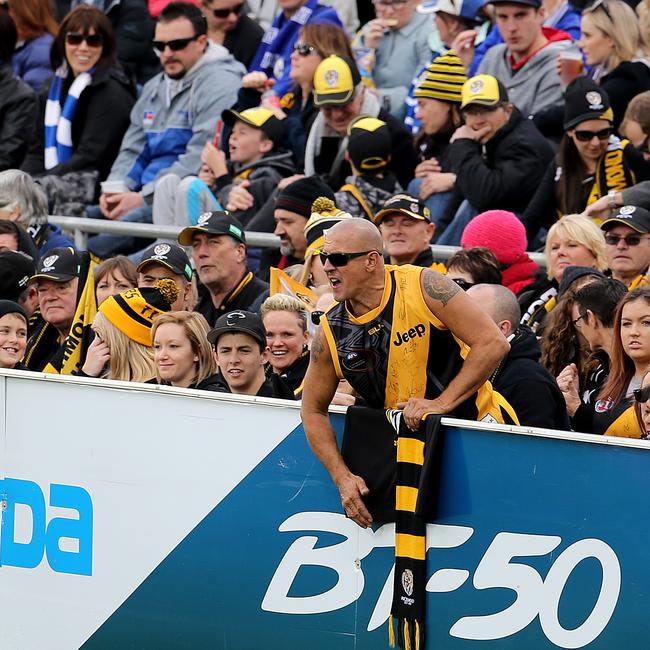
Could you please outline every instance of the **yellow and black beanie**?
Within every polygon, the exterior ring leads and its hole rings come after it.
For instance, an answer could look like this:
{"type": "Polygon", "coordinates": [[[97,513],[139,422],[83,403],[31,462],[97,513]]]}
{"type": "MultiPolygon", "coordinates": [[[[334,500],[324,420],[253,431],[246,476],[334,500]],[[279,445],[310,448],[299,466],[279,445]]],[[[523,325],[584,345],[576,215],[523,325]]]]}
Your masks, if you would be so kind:
{"type": "Polygon", "coordinates": [[[392,147],[390,132],[386,123],[376,118],[368,116],[360,116],[349,124],[347,133],[348,137],[347,151],[351,161],[357,170],[368,172],[376,172],[385,168],[389,161],[392,147]]]}
{"type": "Polygon", "coordinates": [[[151,327],[156,316],[171,309],[171,305],[178,299],[179,291],[173,280],[169,279],[162,279],[157,282],[154,288],[135,288],[108,298],[100,305],[99,310],[110,322],[128,337],[134,341],[148,347],[151,347],[151,327]]]}
{"type": "Polygon", "coordinates": [[[466,71],[460,59],[452,49],[436,58],[428,67],[421,79],[414,92],[414,98],[426,98],[461,104],[461,92],[463,85],[467,80],[466,71]]]}
{"type": "Polygon", "coordinates": [[[319,197],[313,203],[311,216],[305,225],[304,232],[307,243],[306,260],[313,255],[318,253],[324,244],[325,234],[326,230],[332,227],[341,220],[354,218],[350,214],[337,208],[335,204],[331,199],[324,197],[319,197]]]}

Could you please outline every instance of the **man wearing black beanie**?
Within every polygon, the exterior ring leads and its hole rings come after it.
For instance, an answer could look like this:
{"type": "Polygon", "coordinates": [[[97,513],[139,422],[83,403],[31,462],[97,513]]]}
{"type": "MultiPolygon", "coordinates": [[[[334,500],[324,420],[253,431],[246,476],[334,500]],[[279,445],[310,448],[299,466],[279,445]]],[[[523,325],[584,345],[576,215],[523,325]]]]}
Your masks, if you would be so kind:
{"type": "Polygon", "coordinates": [[[281,241],[279,251],[268,249],[263,253],[258,276],[268,282],[269,270],[271,266],[282,269],[295,264],[302,263],[307,245],[304,233],[305,224],[311,215],[313,202],[320,197],[326,197],[334,201],[335,197],[331,189],[317,175],[296,180],[279,191],[276,198],[274,211],[275,227],[274,233],[280,237],[281,241]]]}

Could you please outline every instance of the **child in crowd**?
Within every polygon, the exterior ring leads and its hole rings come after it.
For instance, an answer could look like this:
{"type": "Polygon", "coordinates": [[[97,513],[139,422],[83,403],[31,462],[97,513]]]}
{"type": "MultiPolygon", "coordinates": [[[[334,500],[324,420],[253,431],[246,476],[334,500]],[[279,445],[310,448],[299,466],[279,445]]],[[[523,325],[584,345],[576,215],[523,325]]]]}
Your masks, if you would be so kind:
{"type": "Polygon", "coordinates": [[[335,195],[337,207],[355,217],[366,218],[373,221],[376,213],[390,196],[403,191],[395,176],[387,168],[391,153],[391,143],[390,132],[386,123],[376,118],[361,115],[348,126],[348,143],[345,157],[352,169],[352,175],[346,178],[346,182],[335,195]]]}
{"type": "Polygon", "coordinates": [[[227,204],[230,192],[234,186],[245,188],[249,198],[249,208],[234,213],[245,225],[267,200],[281,179],[295,173],[291,153],[278,148],[282,135],[282,123],[270,110],[260,106],[240,112],[229,110],[223,111],[222,120],[233,129],[228,144],[230,159],[212,142],[206,143],[201,156],[203,164],[197,176],[188,176],[181,180],[177,175],[164,176],[157,184],[153,204],[153,222],[162,225],[195,225],[199,215],[211,210],[223,210],[221,206],[227,204]]]}

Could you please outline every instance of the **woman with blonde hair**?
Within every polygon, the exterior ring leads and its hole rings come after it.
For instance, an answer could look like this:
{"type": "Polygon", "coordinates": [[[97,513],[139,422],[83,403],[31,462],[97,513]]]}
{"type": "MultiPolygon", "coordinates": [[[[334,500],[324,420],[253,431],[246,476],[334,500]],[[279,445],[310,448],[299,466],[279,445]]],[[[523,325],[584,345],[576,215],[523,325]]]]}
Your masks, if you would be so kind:
{"type": "Polygon", "coordinates": [[[302,303],[295,297],[279,293],[268,297],[261,306],[260,313],[266,332],[267,343],[269,350],[269,364],[273,372],[280,375],[291,388],[296,398],[300,396],[305,375],[309,362],[309,336],[307,326],[307,313],[302,303]]]}
{"type": "Polygon", "coordinates": [[[156,375],[153,350],[151,346],[151,329],[155,318],[164,311],[168,311],[178,296],[178,289],[173,280],[163,279],[153,288],[132,289],[108,298],[101,304],[93,322],[92,328],[95,333],[95,338],[90,346],[80,376],[99,377],[115,380],[139,382],[150,382],[156,375]]]}
{"type": "Polygon", "coordinates": [[[204,317],[196,312],[178,311],[158,315],[153,322],[151,335],[157,382],[163,385],[220,392],[216,364],[211,345],[208,340],[209,326],[204,317]]]}
{"type": "Polygon", "coordinates": [[[591,219],[575,214],[564,217],[555,223],[548,232],[545,248],[546,266],[547,271],[546,278],[539,277],[529,290],[521,295],[519,299],[523,315],[521,323],[529,325],[538,335],[542,329],[548,314],[555,308],[565,269],[569,267],[587,267],[602,272],[608,267],[605,252],[605,241],[603,233],[591,219]]]}
{"type": "Polygon", "coordinates": [[[590,75],[609,95],[614,113],[614,127],[618,129],[628,104],[634,96],[650,88],[650,63],[645,47],[638,18],[632,8],[622,0],[597,0],[583,10],[581,22],[581,37],[578,44],[583,53],[586,64],[592,69],[590,75]]]}

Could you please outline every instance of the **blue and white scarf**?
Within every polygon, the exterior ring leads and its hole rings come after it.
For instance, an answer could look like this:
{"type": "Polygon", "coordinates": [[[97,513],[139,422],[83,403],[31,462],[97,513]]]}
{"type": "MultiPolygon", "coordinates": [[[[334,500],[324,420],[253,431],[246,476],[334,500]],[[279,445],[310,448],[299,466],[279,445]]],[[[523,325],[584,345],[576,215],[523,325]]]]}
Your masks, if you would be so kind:
{"type": "Polygon", "coordinates": [[[70,87],[62,109],[60,104],[63,83],[68,73],[68,66],[64,63],[56,72],[48,94],[45,112],[45,134],[44,165],[46,170],[52,169],[59,164],[69,160],[73,152],[73,148],[71,128],[79,97],[83,91],[92,81],[93,69],[88,72],[79,74],[74,80],[70,87]]]}

